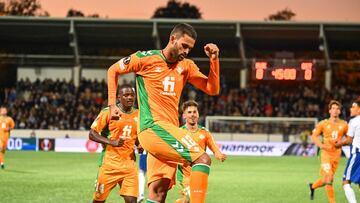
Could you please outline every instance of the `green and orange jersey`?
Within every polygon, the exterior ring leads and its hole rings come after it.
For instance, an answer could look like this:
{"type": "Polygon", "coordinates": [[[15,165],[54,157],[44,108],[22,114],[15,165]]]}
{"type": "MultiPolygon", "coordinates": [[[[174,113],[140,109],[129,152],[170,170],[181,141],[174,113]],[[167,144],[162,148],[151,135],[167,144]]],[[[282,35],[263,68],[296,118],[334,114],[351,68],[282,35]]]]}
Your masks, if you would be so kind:
{"type": "MultiPolygon", "coordinates": [[[[211,134],[208,129],[200,125],[198,125],[197,131],[193,132],[188,129],[187,129],[185,125],[184,125],[180,128],[185,131],[188,136],[191,136],[192,140],[194,140],[199,146],[199,147],[205,151],[206,151],[207,146],[214,154],[221,153],[220,150],[215,142],[212,135],[211,134]]],[[[187,166],[183,167],[179,165],[178,169],[179,167],[183,168],[181,170],[185,177],[186,176],[190,176],[191,168],[191,166],[187,166]]]]}
{"type": "Polygon", "coordinates": [[[210,59],[210,72],[208,77],[201,73],[195,63],[191,60],[187,59],[174,63],[168,63],[160,50],[151,50],[147,51],[137,52],[128,57],[123,58],[112,66],[108,71],[109,105],[114,104],[116,96],[117,79],[117,75],[132,72],[136,72],[137,94],[139,109],[139,133],[150,126],[155,122],[160,121],[167,121],[179,127],[178,114],[178,109],[181,93],[188,80],[194,86],[208,94],[213,95],[219,93],[219,59],[210,59]]]}
{"type": "Polygon", "coordinates": [[[96,119],[91,126],[91,128],[102,136],[106,137],[111,140],[116,140],[120,138],[125,140],[123,145],[119,147],[114,147],[110,145],[103,145],[103,150],[99,166],[100,165],[103,166],[105,165],[115,169],[134,167],[134,147],[137,137],[137,133],[138,109],[132,109],[131,113],[121,113],[120,119],[117,121],[110,121],[113,122],[119,122],[116,124],[117,128],[110,131],[109,128],[110,118],[110,114],[108,106],[102,110],[96,119]],[[116,130],[120,130],[120,132],[116,132],[116,130]]]}
{"type": "Polygon", "coordinates": [[[10,130],[14,128],[15,124],[12,118],[8,116],[0,116],[0,139],[3,140],[7,140],[9,138],[10,134],[10,130]]]}
{"type": "Polygon", "coordinates": [[[341,140],[342,137],[346,134],[348,127],[347,122],[343,120],[339,119],[338,121],[334,122],[333,122],[328,119],[324,119],[326,120],[323,120],[319,123],[317,125],[313,131],[313,135],[311,136],[323,136],[323,144],[330,146],[331,146],[331,150],[323,150],[323,153],[324,152],[331,155],[336,155],[340,156],[341,152],[341,148],[336,148],[335,146],[335,142],[341,140]]]}

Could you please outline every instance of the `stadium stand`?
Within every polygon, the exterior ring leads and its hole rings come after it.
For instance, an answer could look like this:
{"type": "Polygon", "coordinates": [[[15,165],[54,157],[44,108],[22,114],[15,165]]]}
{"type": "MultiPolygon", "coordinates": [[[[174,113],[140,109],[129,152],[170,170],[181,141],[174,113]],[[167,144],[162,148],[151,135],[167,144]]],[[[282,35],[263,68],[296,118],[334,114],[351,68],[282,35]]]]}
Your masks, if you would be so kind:
{"type": "MultiPolygon", "coordinates": [[[[81,70],[94,68],[106,70],[113,62],[137,50],[160,49],[174,24],[185,21],[192,24],[198,31],[199,39],[191,55],[205,74],[209,63],[203,53],[202,45],[211,41],[220,45],[221,55],[222,90],[220,97],[209,97],[187,85],[183,99],[195,98],[200,104],[201,115],[253,116],[300,117],[315,117],[322,119],[326,113],[326,104],[331,99],[337,99],[343,102],[346,108],[351,100],[359,95],[360,71],[360,23],[300,22],[251,22],[153,19],[149,20],[121,20],[73,18],[11,17],[3,16],[0,19],[0,78],[1,82],[0,93],[0,103],[10,106],[10,113],[16,120],[16,128],[43,129],[88,129],[92,121],[102,106],[106,97],[106,86],[104,81],[91,81],[87,79],[81,79],[81,70]],[[294,63],[304,61],[310,61],[316,66],[314,70],[314,79],[310,81],[258,81],[253,79],[254,61],[267,61],[273,64],[277,61],[294,63]],[[72,70],[71,78],[62,79],[28,80],[16,77],[19,67],[48,68],[67,67],[72,70]]],[[[344,117],[348,116],[344,110],[344,117]]],[[[203,116],[200,123],[204,122],[203,116]]]]}

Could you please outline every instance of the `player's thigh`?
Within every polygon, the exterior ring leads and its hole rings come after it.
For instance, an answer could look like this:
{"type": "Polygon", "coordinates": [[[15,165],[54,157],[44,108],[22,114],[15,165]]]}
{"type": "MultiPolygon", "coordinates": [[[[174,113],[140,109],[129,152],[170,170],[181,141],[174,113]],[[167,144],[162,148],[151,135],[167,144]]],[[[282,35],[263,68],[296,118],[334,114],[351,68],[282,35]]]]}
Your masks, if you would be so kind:
{"type": "Polygon", "coordinates": [[[201,156],[205,152],[199,146],[191,137],[191,136],[186,134],[186,132],[180,129],[174,125],[167,122],[156,122],[152,127],[145,130],[139,134],[139,139],[142,146],[150,153],[154,156],[163,161],[169,161],[175,163],[187,164],[191,163],[201,156]]]}
{"type": "Polygon", "coordinates": [[[120,187],[119,194],[122,196],[138,197],[139,183],[138,172],[137,168],[133,168],[125,173],[123,176],[122,181],[119,183],[120,187]]]}
{"type": "Polygon", "coordinates": [[[320,175],[323,176],[331,176],[333,175],[332,164],[331,156],[325,153],[322,153],[321,158],[320,171],[320,175]]]}
{"type": "Polygon", "coordinates": [[[341,156],[332,158],[331,163],[331,169],[334,175],[335,173],[336,172],[339,165],[340,159],[340,157],[341,156]]]}
{"type": "MultiPolygon", "coordinates": [[[[167,187],[170,190],[175,183],[175,178],[176,168],[177,164],[169,162],[163,161],[155,157],[151,154],[149,153],[147,157],[147,180],[148,185],[155,182],[155,181],[159,182],[159,180],[164,179],[169,179],[169,181],[160,181],[160,183],[164,183],[168,184],[167,187]]],[[[158,187],[163,187],[162,185],[158,187]]]]}
{"type": "Polygon", "coordinates": [[[105,167],[100,167],[99,169],[98,176],[96,182],[94,194],[93,196],[94,200],[101,201],[102,201],[106,200],[108,196],[111,191],[121,179],[121,176],[118,176],[118,175],[115,170],[110,169],[105,167]]]}

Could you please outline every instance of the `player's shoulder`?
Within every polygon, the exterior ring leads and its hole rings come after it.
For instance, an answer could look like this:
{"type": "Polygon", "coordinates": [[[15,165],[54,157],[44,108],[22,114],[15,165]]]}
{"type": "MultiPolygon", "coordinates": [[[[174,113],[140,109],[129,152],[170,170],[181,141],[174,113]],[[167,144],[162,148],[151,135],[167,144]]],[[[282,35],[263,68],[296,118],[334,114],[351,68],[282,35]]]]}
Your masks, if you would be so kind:
{"type": "Polygon", "coordinates": [[[140,58],[144,58],[159,57],[163,59],[164,59],[166,58],[162,55],[161,50],[148,50],[146,51],[138,51],[135,53],[133,54],[137,57],[140,58]]]}
{"type": "Polygon", "coordinates": [[[100,112],[102,113],[109,112],[109,107],[106,107],[102,108],[100,112]]]}
{"type": "Polygon", "coordinates": [[[183,66],[183,68],[188,69],[192,69],[194,68],[199,69],[196,65],[194,61],[190,59],[186,58],[181,61],[180,62],[178,66],[183,66]]]}
{"type": "Polygon", "coordinates": [[[138,109],[133,107],[132,110],[131,114],[134,115],[138,115],[139,111],[138,109]]]}
{"type": "Polygon", "coordinates": [[[203,130],[201,131],[205,131],[209,133],[210,133],[209,129],[203,126],[198,124],[198,129],[203,130]]]}
{"type": "Polygon", "coordinates": [[[319,125],[325,125],[329,123],[329,119],[325,119],[321,120],[318,124],[319,125]]]}
{"type": "Polygon", "coordinates": [[[5,118],[10,121],[14,120],[11,118],[13,117],[8,116],[5,118]]]}
{"type": "Polygon", "coordinates": [[[343,125],[347,125],[347,122],[345,120],[341,119],[338,121],[343,125]]]}
{"type": "Polygon", "coordinates": [[[350,119],[349,124],[356,125],[360,125],[360,116],[358,116],[354,117],[355,118],[350,119]]]}

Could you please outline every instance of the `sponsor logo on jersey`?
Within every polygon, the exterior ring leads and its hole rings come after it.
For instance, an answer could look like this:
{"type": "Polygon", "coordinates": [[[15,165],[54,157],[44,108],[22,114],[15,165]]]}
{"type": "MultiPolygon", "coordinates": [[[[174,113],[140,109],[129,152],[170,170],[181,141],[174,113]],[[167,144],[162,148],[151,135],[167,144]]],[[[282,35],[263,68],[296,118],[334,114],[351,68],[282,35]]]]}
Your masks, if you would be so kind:
{"type": "Polygon", "coordinates": [[[165,77],[162,83],[163,85],[163,92],[161,92],[162,95],[175,96],[176,96],[176,93],[174,92],[175,88],[175,77],[173,76],[169,76],[165,77]]]}

